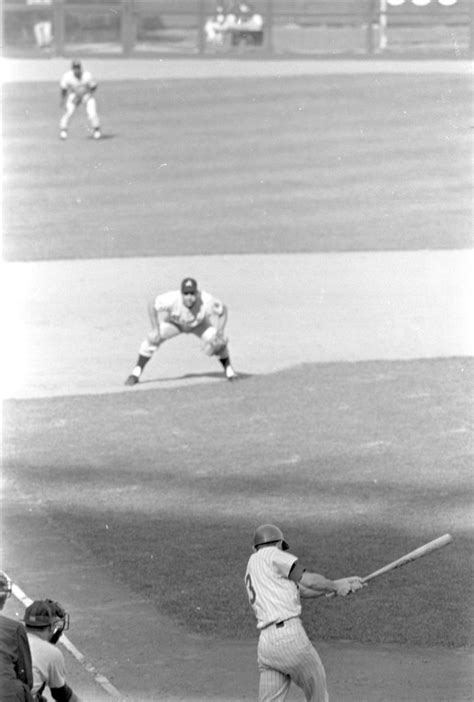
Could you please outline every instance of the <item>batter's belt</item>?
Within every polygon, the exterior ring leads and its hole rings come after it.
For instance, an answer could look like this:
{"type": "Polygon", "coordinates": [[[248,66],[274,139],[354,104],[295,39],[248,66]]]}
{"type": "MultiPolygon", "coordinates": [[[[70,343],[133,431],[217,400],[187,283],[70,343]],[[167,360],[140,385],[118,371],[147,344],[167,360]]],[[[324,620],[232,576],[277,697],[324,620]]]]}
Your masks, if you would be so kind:
{"type": "Polygon", "coordinates": [[[264,631],[270,627],[274,626],[277,628],[281,628],[285,626],[285,623],[294,619],[298,619],[299,617],[300,616],[296,615],[295,616],[287,618],[288,619],[279,620],[270,623],[261,628],[260,631],[264,631]]]}

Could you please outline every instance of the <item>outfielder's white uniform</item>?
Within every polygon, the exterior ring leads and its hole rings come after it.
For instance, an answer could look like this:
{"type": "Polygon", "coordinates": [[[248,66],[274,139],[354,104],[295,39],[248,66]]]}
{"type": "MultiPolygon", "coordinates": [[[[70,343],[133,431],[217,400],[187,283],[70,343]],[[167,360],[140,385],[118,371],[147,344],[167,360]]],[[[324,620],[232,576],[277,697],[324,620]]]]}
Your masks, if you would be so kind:
{"type": "Polygon", "coordinates": [[[65,111],[60,121],[60,130],[67,130],[69,122],[76,110],[81,104],[85,105],[87,115],[93,129],[99,129],[100,123],[97,111],[96,100],[92,92],[98,87],[90,72],[84,70],[79,78],[72,70],[68,70],[62,77],[60,81],[60,89],[67,92],[66,98],[65,111]]]}
{"type": "Polygon", "coordinates": [[[300,617],[301,611],[300,596],[298,586],[288,578],[292,567],[298,561],[297,557],[274,546],[266,546],[253,553],[248,562],[245,578],[245,583],[250,603],[257,619],[257,627],[260,631],[258,647],[258,666],[260,675],[259,690],[259,702],[283,702],[286,698],[292,680],[303,689],[307,702],[328,702],[325,671],[320,658],[304,630],[300,617]]]}
{"type": "MultiPolygon", "coordinates": [[[[224,311],[224,306],[222,302],[205,291],[201,291],[197,294],[196,301],[191,308],[186,307],[183,302],[181,290],[175,290],[157,296],[154,303],[154,307],[159,316],[160,344],[151,343],[148,338],[143,341],[139,351],[142,356],[151,357],[161,343],[182,333],[191,333],[201,338],[203,351],[209,355],[213,355],[212,341],[216,338],[217,330],[213,323],[213,317],[220,317],[224,311]]],[[[218,354],[218,358],[226,358],[228,354],[227,346],[223,346],[218,354]]]]}

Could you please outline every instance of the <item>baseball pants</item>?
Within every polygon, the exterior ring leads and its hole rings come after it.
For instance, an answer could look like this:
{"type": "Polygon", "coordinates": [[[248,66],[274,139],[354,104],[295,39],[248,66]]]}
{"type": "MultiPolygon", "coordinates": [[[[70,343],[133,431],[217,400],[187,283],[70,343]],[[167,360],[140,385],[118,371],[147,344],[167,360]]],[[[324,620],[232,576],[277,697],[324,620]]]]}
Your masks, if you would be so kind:
{"type": "MultiPolygon", "coordinates": [[[[146,338],[142,343],[139,352],[141,356],[151,357],[160,345],[164,342],[182,333],[191,333],[200,338],[202,344],[202,348],[205,353],[208,353],[207,348],[208,343],[215,339],[217,331],[216,328],[206,321],[193,328],[190,332],[184,332],[174,324],[165,321],[159,323],[160,334],[161,340],[159,345],[153,344],[146,338]]],[[[227,346],[226,346],[217,354],[218,358],[227,358],[229,354],[227,346]]]]}
{"type": "Polygon", "coordinates": [[[292,681],[304,691],[306,702],[328,702],[328,696],[325,671],[320,658],[308,637],[299,618],[294,618],[285,621],[283,626],[270,625],[260,633],[258,648],[259,690],[259,702],[285,702],[292,681]]]}
{"type": "MultiPolygon", "coordinates": [[[[100,125],[99,118],[97,112],[97,106],[95,98],[91,95],[85,95],[82,101],[84,103],[87,115],[92,128],[97,129],[100,125]]],[[[76,103],[74,94],[70,93],[66,101],[65,112],[60,121],[60,130],[66,130],[71,119],[79,105],[76,103]]]]}

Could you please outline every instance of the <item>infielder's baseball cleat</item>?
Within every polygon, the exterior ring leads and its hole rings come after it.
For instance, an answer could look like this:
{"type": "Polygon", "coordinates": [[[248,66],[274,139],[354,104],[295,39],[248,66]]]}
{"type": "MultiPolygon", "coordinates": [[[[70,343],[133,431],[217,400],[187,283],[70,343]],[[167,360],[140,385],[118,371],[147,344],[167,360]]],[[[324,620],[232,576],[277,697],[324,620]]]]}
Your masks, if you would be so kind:
{"type": "Polygon", "coordinates": [[[67,139],[67,131],[65,130],[61,130],[59,135],[61,140],[63,140],[67,139]]]}
{"type": "Polygon", "coordinates": [[[133,386],[137,384],[139,382],[139,378],[135,375],[131,374],[126,380],[125,383],[126,386],[133,386]]]}
{"type": "Polygon", "coordinates": [[[93,132],[93,138],[97,140],[101,138],[102,135],[101,132],[100,128],[95,128],[93,132]]]}
{"type": "Polygon", "coordinates": [[[225,374],[227,379],[230,381],[234,380],[237,376],[234,370],[231,365],[228,365],[225,370],[225,374]]]}

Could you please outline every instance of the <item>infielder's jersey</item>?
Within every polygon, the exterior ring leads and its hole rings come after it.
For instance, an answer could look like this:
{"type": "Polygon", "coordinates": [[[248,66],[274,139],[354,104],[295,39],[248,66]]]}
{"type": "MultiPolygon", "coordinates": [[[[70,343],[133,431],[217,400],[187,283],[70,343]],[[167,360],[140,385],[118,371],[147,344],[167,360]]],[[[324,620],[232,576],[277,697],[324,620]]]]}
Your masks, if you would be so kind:
{"type": "Polygon", "coordinates": [[[245,577],[245,583],[250,603],[257,619],[257,628],[262,629],[273,623],[299,616],[301,612],[299,589],[295,583],[288,579],[292,566],[296,563],[297,557],[274,546],[266,546],[257,550],[249,559],[245,577]]]}
{"type": "Polygon", "coordinates": [[[156,297],[154,305],[157,312],[163,314],[163,319],[176,325],[181,331],[186,332],[190,331],[206,321],[210,322],[212,316],[222,316],[224,309],[223,303],[205,291],[198,292],[196,300],[192,308],[188,308],[184,305],[181,292],[178,290],[165,293],[156,297]]]}
{"type": "Polygon", "coordinates": [[[97,85],[90,72],[86,71],[83,71],[80,78],[77,77],[72,70],[68,70],[62,77],[60,81],[60,87],[62,90],[66,90],[68,95],[72,94],[79,99],[83,98],[90,95],[97,85]]]}
{"type": "Polygon", "coordinates": [[[58,647],[43,639],[33,634],[28,633],[28,639],[31,651],[33,670],[33,686],[32,691],[34,696],[45,682],[49,688],[56,688],[63,687],[66,682],[66,676],[64,656],[58,647]]]}

